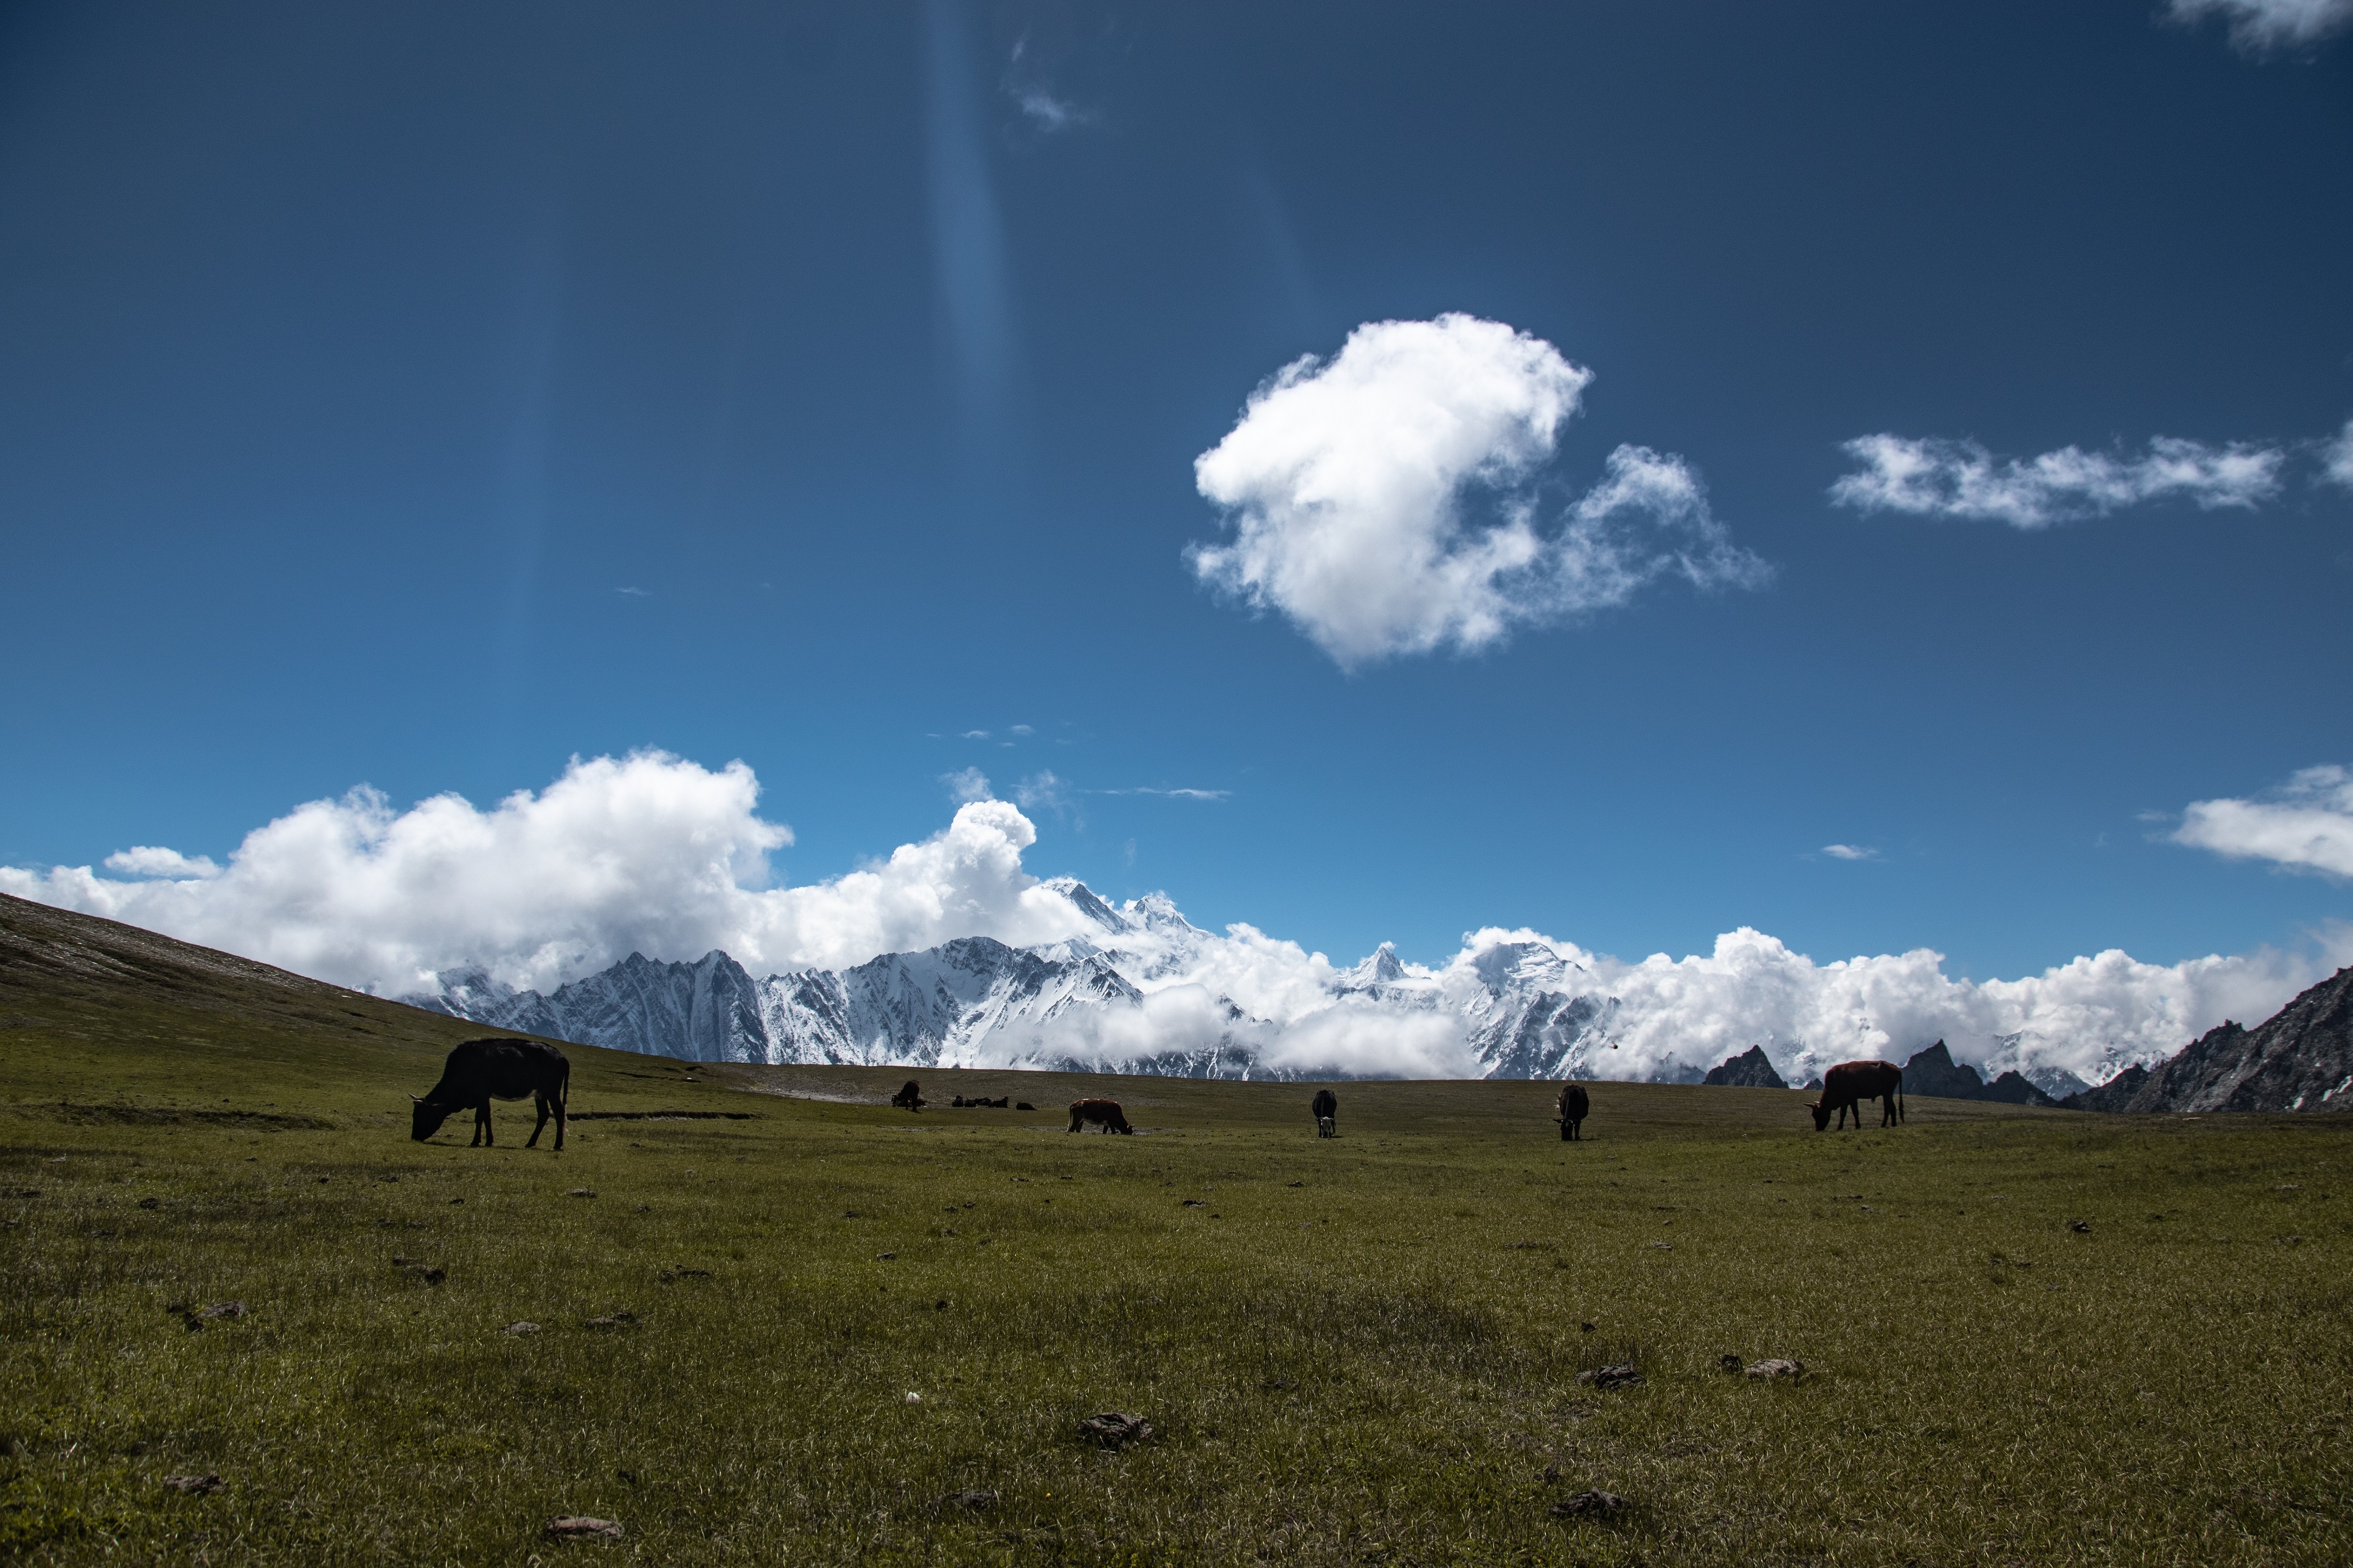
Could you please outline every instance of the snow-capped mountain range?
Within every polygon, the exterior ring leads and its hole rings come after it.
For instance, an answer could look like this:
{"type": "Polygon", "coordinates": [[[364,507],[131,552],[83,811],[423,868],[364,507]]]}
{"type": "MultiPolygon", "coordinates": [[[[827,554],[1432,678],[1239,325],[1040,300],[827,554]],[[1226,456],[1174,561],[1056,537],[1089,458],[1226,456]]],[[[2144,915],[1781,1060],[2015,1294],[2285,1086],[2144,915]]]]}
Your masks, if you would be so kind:
{"type": "Polygon", "coordinates": [[[1516,1078],[1589,1077],[1616,1006],[1588,969],[1538,942],[1498,942],[1442,972],[1403,963],[1388,943],[1352,969],[1317,971],[1319,996],[1286,995],[1281,1019],[1255,1016],[1218,984],[1250,964],[1247,940],[1200,931],[1161,894],[1112,905],[1072,879],[1041,884],[1069,900],[1091,934],[1026,948],[973,936],[915,952],[889,953],[841,971],[812,969],[756,978],[720,950],[694,963],[659,963],[638,954],[546,994],[504,986],[480,967],[440,972],[436,990],[402,1000],[500,1028],[681,1058],[757,1063],[997,1067],[1104,1070],[1230,1079],[1332,1076],[1336,1030],[1366,1076],[1403,1072],[1516,1078]]]}

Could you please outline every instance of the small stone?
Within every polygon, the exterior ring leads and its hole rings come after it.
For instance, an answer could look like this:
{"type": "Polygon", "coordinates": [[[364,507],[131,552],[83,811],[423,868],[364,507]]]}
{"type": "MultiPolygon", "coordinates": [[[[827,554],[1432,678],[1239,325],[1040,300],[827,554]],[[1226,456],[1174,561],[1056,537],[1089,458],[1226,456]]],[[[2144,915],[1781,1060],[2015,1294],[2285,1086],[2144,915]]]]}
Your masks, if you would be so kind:
{"type": "Polygon", "coordinates": [[[650,1212],[650,1205],[640,1205],[636,1206],[635,1213],[643,1214],[650,1212]]]}
{"type": "Polygon", "coordinates": [[[570,1189],[567,1195],[579,1198],[594,1198],[597,1195],[595,1190],[585,1187],[570,1189]]]}
{"type": "Polygon", "coordinates": [[[508,1335],[525,1336],[542,1332],[541,1325],[533,1321],[523,1321],[512,1323],[505,1327],[502,1331],[508,1335]]]}
{"type": "Polygon", "coordinates": [[[1205,1200],[1181,1200],[1180,1206],[1189,1208],[1205,1208],[1208,1205],[1205,1200]]]}
{"type": "Polygon", "coordinates": [[[1617,1513],[1625,1508],[1625,1500],[1617,1494],[1598,1490],[1587,1490],[1553,1503],[1549,1510],[1555,1517],[1601,1517],[1617,1513]]]}
{"type": "Polygon", "coordinates": [[[617,1521],[585,1516],[559,1516],[547,1521],[546,1533],[560,1539],[575,1540],[596,1538],[617,1540],[624,1536],[624,1527],[617,1521]]]}
{"type": "Polygon", "coordinates": [[[1293,1181],[1286,1184],[1290,1187],[1294,1188],[1303,1187],[1303,1181],[1293,1181]]]}
{"type": "Polygon", "coordinates": [[[1577,1382],[1602,1390],[1609,1390],[1643,1385],[1645,1378],[1632,1363],[1611,1365],[1581,1373],[1577,1376],[1577,1382]]]}
{"type": "Polygon", "coordinates": [[[1794,1382],[1801,1380],[1804,1369],[1801,1363],[1791,1360],[1776,1358],[1759,1361],[1746,1367],[1746,1377],[1757,1380],[1769,1380],[1786,1377],[1794,1382]]]}
{"type": "Polygon", "coordinates": [[[608,1315],[586,1320],[586,1327],[598,1330],[616,1329],[632,1325],[637,1321],[634,1313],[623,1308],[608,1315]]]}
{"type": "Polygon", "coordinates": [[[877,1261],[886,1261],[894,1260],[896,1257],[895,1252],[886,1252],[877,1255],[877,1261]]]}
{"type": "Polygon", "coordinates": [[[1743,1371],[1742,1359],[1738,1355],[1727,1352],[1719,1357],[1719,1366],[1725,1373],[1737,1373],[1743,1371]]]}
{"type": "Polygon", "coordinates": [[[1580,1332],[1590,1332],[1595,1331],[1597,1325],[1591,1321],[1582,1321],[1580,1325],[1580,1332]]]}
{"type": "Polygon", "coordinates": [[[250,1309],[242,1300],[231,1300],[216,1304],[202,1310],[197,1316],[205,1321],[236,1320],[247,1315],[250,1309]]]}
{"type": "Polygon", "coordinates": [[[2073,1232],[2079,1234],[2090,1234],[2091,1226],[2088,1221],[2079,1219],[2069,1222],[2068,1228],[2073,1232]]]}
{"type": "Polygon", "coordinates": [[[1082,1419],[1078,1425],[1082,1436],[1092,1439],[1106,1448],[1117,1450],[1134,1443],[1149,1441],[1155,1434],[1149,1423],[1141,1417],[1119,1412],[1105,1412],[1082,1419]]]}
{"type": "Polygon", "coordinates": [[[938,1500],[938,1506],[954,1507],[973,1510],[980,1510],[995,1507],[1000,1500],[999,1493],[994,1490],[968,1489],[950,1493],[938,1500]]]}
{"type": "Polygon", "coordinates": [[[466,1200],[462,1197],[454,1197],[448,1201],[451,1205],[462,1205],[466,1200]]]}
{"type": "Polygon", "coordinates": [[[1671,1243],[1661,1241],[1651,1243],[1651,1248],[1662,1250],[1672,1250],[1672,1247],[1671,1243]]]}
{"type": "Polygon", "coordinates": [[[139,1200],[137,1206],[143,1210],[153,1210],[160,1207],[160,1199],[154,1196],[149,1196],[139,1200]]]}
{"type": "Polygon", "coordinates": [[[208,1495],[221,1491],[226,1484],[218,1474],[201,1475],[176,1475],[164,1478],[163,1484],[167,1488],[185,1494],[198,1495],[208,1495]]]}
{"type": "Polygon", "coordinates": [[[904,1396],[904,1402],[910,1404],[922,1404],[922,1396],[918,1391],[908,1391],[904,1396]]]}

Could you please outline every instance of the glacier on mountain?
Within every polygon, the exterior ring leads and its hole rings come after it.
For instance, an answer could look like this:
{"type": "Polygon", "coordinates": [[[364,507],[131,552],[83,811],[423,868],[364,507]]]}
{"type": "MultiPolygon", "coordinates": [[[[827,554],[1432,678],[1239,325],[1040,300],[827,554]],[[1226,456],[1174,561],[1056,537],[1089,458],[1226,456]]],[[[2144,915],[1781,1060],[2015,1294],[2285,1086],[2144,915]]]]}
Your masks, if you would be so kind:
{"type": "Polygon", "coordinates": [[[1232,1079],[1345,1076],[1563,1077],[1589,1075],[1615,1006],[1588,966],[1537,941],[1498,942],[1442,972],[1401,963],[1389,944],[1345,972],[1241,926],[1224,937],[1197,928],[1162,894],[1113,906],[1071,878],[1041,883],[1068,901],[1087,934],[1024,948],[972,936],[915,952],[888,953],[844,970],[809,969],[756,978],[723,951],[691,963],[660,963],[638,954],[545,994],[504,985],[480,967],[441,972],[435,989],[403,1000],[495,1027],[701,1061],[1063,1068],[1232,1079]]]}

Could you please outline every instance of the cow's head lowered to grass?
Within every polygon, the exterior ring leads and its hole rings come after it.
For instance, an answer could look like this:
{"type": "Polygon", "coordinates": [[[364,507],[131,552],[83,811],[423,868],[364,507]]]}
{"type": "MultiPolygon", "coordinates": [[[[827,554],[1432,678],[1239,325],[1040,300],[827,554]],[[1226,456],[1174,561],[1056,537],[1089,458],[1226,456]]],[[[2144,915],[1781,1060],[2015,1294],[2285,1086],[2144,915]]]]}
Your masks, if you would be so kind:
{"type": "Polygon", "coordinates": [[[437,1104],[412,1094],[412,1141],[423,1142],[431,1138],[453,1111],[460,1108],[456,1106],[437,1104]]]}

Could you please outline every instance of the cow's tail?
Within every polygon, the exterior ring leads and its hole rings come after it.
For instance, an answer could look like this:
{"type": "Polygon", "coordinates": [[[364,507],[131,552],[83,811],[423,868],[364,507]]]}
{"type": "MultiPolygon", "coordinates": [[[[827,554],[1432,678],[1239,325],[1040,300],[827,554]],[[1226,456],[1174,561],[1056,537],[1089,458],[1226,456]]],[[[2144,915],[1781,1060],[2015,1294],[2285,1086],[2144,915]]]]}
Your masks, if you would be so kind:
{"type": "Polygon", "coordinates": [[[571,1075],[571,1065],[567,1058],[564,1063],[563,1076],[559,1090],[559,1105],[568,1112],[568,1100],[569,1082],[571,1075]]]}

